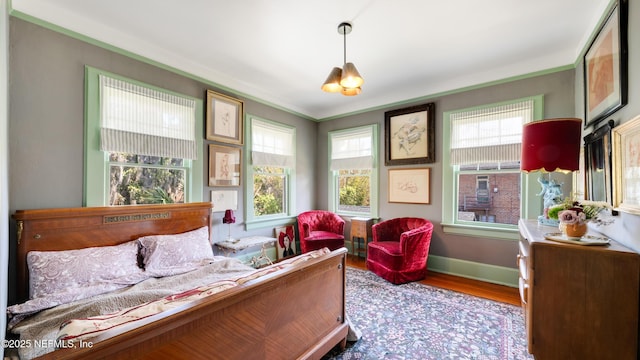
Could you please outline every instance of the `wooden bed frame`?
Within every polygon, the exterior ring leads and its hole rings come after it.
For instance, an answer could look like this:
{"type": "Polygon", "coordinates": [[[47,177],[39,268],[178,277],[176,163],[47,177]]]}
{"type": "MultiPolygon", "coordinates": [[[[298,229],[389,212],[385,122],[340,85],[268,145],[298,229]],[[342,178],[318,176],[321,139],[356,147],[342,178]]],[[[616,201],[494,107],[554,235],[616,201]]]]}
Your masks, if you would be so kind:
{"type": "MultiPolygon", "coordinates": [[[[161,313],[143,320],[131,328],[111,330],[92,340],[92,347],[57,350],[45,355],[42,359],[79,359],[89,357],[93,359],[212,359],[289,359],[293,358],[319,359],[336,345],[345,346],[348,327],[345,316],[346,249],[342,248],[298,266],[283,269],[193,303],[186,309],[161,313]]],[[[29,251],[65,250],[89,247],[115,245],[147,235],[180,233],[211,225],[211,202],[182,204],[29,210],[17,211],[13,217],[17,223],[18,247],[17,262],[18,296],[22,302],[28,298],[29,280],[26,257],[29,251]]]]}

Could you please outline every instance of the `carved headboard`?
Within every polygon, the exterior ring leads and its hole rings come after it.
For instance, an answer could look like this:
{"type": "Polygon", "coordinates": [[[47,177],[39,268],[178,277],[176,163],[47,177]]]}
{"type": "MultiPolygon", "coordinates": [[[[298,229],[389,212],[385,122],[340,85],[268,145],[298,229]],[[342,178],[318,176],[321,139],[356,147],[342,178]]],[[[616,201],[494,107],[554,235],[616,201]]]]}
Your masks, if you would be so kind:
{"type": "Polygon", "coordinates": [[[26,210],[17,210],[13,216],[16,221],[17,231],[17,291],[18,303],[28,299],[29,279],[26,256],[29,251],[53,251],[77,249],[91,247],[115,245],[136,239],[142,236],[158,234],[176,234],[211,225],[211,217],[212,203],[207,202],[181,204],[69,208],[26,210]]]}

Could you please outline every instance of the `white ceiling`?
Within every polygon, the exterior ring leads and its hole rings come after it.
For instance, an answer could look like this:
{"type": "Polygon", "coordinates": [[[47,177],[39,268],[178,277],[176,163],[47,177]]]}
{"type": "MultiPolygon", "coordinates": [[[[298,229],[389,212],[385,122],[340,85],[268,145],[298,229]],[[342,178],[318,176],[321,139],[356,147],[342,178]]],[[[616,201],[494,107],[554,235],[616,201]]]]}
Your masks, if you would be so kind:
{"type": "Polygon", "coordinates": [[[346,0],[108,0],[12,0],[12,10],[29,15],[208,80],[240,95],[260,100],[318,120],[533,72],[574,64],[608,6],[610,0],[346,0]],[[320,87],[333,66],[343,66],[343,38],[337,31],[338,23],[352,21],[354,30],[347,37],[347,60],[354,63],[365,80],[361,96],[351,97],[321,91],[320,87]]]}

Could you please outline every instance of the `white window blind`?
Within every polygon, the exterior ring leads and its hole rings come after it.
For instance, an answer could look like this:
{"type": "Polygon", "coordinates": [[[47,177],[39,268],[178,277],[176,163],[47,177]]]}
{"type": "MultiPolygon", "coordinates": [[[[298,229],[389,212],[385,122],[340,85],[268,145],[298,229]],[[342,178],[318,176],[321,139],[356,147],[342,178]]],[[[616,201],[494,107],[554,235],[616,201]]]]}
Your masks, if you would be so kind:
{"type": "Polygon", "coordinates": [[[524,124],[532,121],[534,110],[534,100],[527,100],[521,102],[488,108],[460,112],[451,114],[451,165],[458,165],[488,163],[512,162],[520,160],[522,129],[524,124]]]}
{"type": "Polygon", "coordinates": [[[101,120],[101,150],[105,151],[174,158],[197,159],[195,135],[196,107],[195,100],[166,93],[105,76],[100,74],[101,120]]]}
{"type": "Polygon", "coordinates": [[[251,123],[252,139],[252,164],[255,166],[273,166],[293,168],[295,165],[295,159],[294,155],[295,149],[295,139],[294,128],[287,127],[253,118],[251,123]]]}
{"type": "Polygon", "coordinates": [[[373,166],[373,155],[372,151],[373,145],[373,128],[369,126],[331,133],[331,161],[330,170],[353,169],[371,169],[373,166]]]}

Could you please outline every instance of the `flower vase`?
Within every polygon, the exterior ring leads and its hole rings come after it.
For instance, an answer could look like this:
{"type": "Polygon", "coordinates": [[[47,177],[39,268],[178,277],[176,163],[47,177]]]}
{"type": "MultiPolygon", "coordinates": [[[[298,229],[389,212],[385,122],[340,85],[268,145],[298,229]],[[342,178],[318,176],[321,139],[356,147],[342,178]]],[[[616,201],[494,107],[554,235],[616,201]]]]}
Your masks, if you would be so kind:
{"type": "Polygon", "coordinates": [[[587,233],[588,229],[586,222],[581,222],[572,224],[568,224],[560,221],[559,229],[564,236],[568,238],[579,238],[583,237],[587,233]]]}

